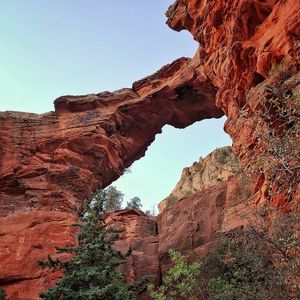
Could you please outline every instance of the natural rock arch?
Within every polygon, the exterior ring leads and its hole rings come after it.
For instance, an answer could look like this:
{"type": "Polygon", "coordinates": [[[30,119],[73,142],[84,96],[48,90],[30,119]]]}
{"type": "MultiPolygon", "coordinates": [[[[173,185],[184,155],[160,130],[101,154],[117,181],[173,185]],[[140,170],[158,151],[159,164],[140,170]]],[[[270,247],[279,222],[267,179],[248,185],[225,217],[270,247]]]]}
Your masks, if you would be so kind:
{"type": "Polygon", "coordinates": [[[281,62],[284,57],[285,68],[295,67],[299,72],[299,21],[300,4],[296,0],[278,1],[253,1],[241,0],[227,1],[177,0],[167,13],[169,26],[176,30],[188,29],[200,45],[193,59],[182,58],[164,67],[153,75],[134,83],[132,89],[124,89],[111,93],[107,92],[83,96],[66,96],[55,100],[55,111],[41,115],[11,112],[0,113],[0,222],[0,259],[1,263],[0,286],[6,286],[10,295],[14,293],[14,299],[37,299],[37,292],[48,286],[56,276],[44,276],[35,265],[36,259],[54,252],[54,245],[65,245],[72,242],[70,227],[83,202],[96,188],[105,186],[115,179],[135,160],[143,156],[147,147],[166,123],[180,128],[202,119],[222,116],[224,111],[228,118],[225,128],[233,140],[233,151],[246,163],[255,146],[254,134],[249,120],[241,119],[241,110],[246,107],[250,115],[259,108],[261,96],[257,87],[267,78],[273,64],[281,62]]]}

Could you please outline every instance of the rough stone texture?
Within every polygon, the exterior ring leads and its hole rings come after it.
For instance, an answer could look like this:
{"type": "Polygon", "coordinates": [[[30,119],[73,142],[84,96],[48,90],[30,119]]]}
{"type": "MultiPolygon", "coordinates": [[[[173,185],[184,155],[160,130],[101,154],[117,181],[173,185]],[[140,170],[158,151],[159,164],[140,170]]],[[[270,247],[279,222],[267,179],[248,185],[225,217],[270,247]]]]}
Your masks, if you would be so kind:
{"type": "MultiPolygon", "coordinates": [[[[35,265],[30,255],[25,269],[20,266],[19,249],[27,253],[38,240],[44,248],[37,250],[40,255],[53,251],[53,246],[62,243],[62,237],[54,232],[64,232],[66,225],[58,216],[63,216],[71,222],[81,208],[84,199],[88,198],[96,188],[105,186],[115,179],[135,160],[141,157],[163,125],[168,124],[181,128],[201,119],[221,116],[223,111],[228,117],[225,128],[233,140],[233,152],[247,165],[247,156],[255,147],[255,139],[250,121],[240,121],[241,112],[248,108],[254,95],[259,93],[258,86],[270,82],[269,73],[274,63],[281,63],[290,74],[299,72],[300,35],[299,0],[276,1],[222,0],[211,1],[197,0],[177,0],[167,13],[169,26],[177,31],[188,29],[199,43],[199,47],[193,59],[182,58],[164,67],[153,75],[134,83],[132,89],[123,89],[112,93],[105,92],[83,96],[65,96],[55,100],[55,111],[42,115],[11,112],[0,113],[0,206],[1,224],[7,224],[8,228],[0,236],[0,253],[6,257],[1,262],[0,285],[5,285],[13,299],[36,299],[28,283],[36,278],[35,265]],[[26,234],[38,226],[30,227],[32,215],[37,216],[36,224],[42,224],[45,235],[26,234]],[[19,224],[25,224],[21,232],[17,230],[19,224]],[[13,244],[11,236],[15,236],[18,243],[13,244]],[[54,221],[47,223],[45,216],[54,221]],[[5,278],[11,278],[8,284],[5,278]],[[25,274],[26,268],[31,271],[25,274]]],[[[219,220],[217,216],[222,215],[219,197],[212,193],[209,213],[200,217],[209,225],[210,219],[219,220]]],[[[235,211],[227,207],[226,199],[224,217],[227,229],[237,225],[235,211]]],[[[258,110],[261,97],[254,104],[250,107],[252,111],[258,110]]],[[[207,225],[206,240],[214,226],[207,225]]],[[[67,243],[71,238],[67,230],[64,234],[67,243]]],[[[233,206],[239,211],[244,210],[244,207],[233,206]]],[[[256,192],[264,186],[262,181],[256,192]]],[[[39,282],[49,278],[42,276],[39,282]]],[[[164,255],[164,250],[160,249],[160,255],[164,255]]]]}
{"type": "Polygon", "coordinates": [[[145,276],[146,276],[153,282],[158,283],[160,280],[160,271],[158,257],[158,233],[156,219],[155,217],[148,216],[140,211],[132,209],[123,209],[108,213],[105,219],[106,226],[111,226],[117,229],[125,229],[121,234],[119,239],[115,244],[116,249],[123,253],[127,253],[130,247],[132,251],[127,263],[127,279],[131,282],[135,281],[145,276]]]}
{"type": "MultiPolygon", "coordinates": [[[[16,223],[20,216],[24,216],[24,223],[30,222],[26,215],[28,211],[37,215],[44,214],[51,219],[59,212],[75,217],[81,209],[83,203],[97,188],[106,186],[121,175],[124,169],[137,159],[143,156],[147,148],[164,125],[168,124],[182,128],[200,119],[223,116],[222,111],[216,108],[214,101],[215,89],[204,79],[199,81],[188,58],[182,58],[164,67],[153,75],[134,83],[132,89],[123,89],[112,93],[108,92],[83,96],[65,96],[55,100],[55,111],[43,115],[15,112],[0,113],[0,214],[2,224],[16,223]]],[[[26,278],[19,275],[20,263],[16,260],[18,247],[29,247],[35,240],[26,234],[26,226],[23,239],[19,239],[14,247],[9,236],[5,231],[0,237],[0,253],[6,253],[6,260],[0,263],[5,267],[0,269],[0,278],[9,277],[11,282],[18,281],[18,285],[11,284],[8,288],[8,296],[14,299],[35,299],[42,284],[36,285],[36,289],[29,288],[30,273],[34,277],[40,276],[39,282],[48,281],[43,274],[39,273],[34,257],[28,256],[28,273],[26,278]]],[[[54,252],[49,250],[62,243],[62,237],[57,234],[52,236],[52,232],[64,231],[66,226],[58,221],[46,222],[41,218],[37,223],[44,223],[44,230],[48,235],[39,235],[40,245],[49,245],[39,250],[41,257],[54,252]]],[[[5,281],[0,281],[0,286],[7,285],[5,281]]],[[[15,231],[14,225],[10,225],[10,231],[15,231]]],[[[66,233],[64,239],[69,240],[66,233]]],[[[69,222],[69,227],[74,222],[69,222]]]]}
{"type": "Polygon", "coordinates": [[[64,260],[65,254],[56,255],[54,246],[62,247],[73,244],[72,227],[69,225],[74,223],[74,215],[69,213],[54,211],[50,214],[46,211],[42,211],[32,210],[10,215],[4,218],[0,218],[0,262],[1,266],[0,271],[0,286],[5,289],[10,300],[18,299],[27,300],[39,299],[38,295],[40,291],[48,287],[52,286],[60,274],[49,272],[39,269],[36,264],[38,259],[45,260],[47,252],[55,257],[59,257],[64,260]]]}
{"type": "Polygon", "coordinates": [[[242,169],[236,156],[232,152],[231,147],[227,146],[227,147],[218,148],[204,158],[200,158],[199,162],[194,162],[192,166],[183,169],[181,177],[174,189],[169,196],[158,204],[159,211],[162,212],[165,207],[170,203],[177,201],[190,195],[222,182],[225,182],[232,176],[242,175],[242,169]]]}
{"type": "Polygon", "coordinates": [[[193,80],[197,77],[190,64],[191,60],[182,58],[164,67],[154,75],[134,83],[133,89],[123,89],[113,93],[107,92],[83,96],[65,96],[55,100],[55,111],[42,115],[13,112],[0,113],[0,212],[2,216],[31,208],[74,212],[80,210],[83,200],[91,196],[92,192],[116,179],[133,161],[141,157],[164,125],[168,124],[182,128],[202,119],[222,116],[222,112],[214,106],[215,89],[205,81],[193,80]]]}
{"type": "Polygon", "coordinates": [[[185,254],[188,258],[192,260],[205,253],[213,247],[216,240],[217,233],[227,231],[238,227],[245,226],[248,221],[245,217],[249,217],[254,207],[255,197],[248,197],[251,196],[244,191],[251,188],[237,177],[232,175],[228,180],[214,184],[209,187],[202,189],[180,199],[164,207],[164,208],[157,218],[159,237],[159,257],[162,273],[169,268],[169,259],[167,254],[169,249],[176,249],[185,254]]]}
{"type": "Polygon", "coordinates": [[[298,73],[300,65],[300,2],[296,0],[270,0],[264,1],[234,0],[230,1],[224,0],[211,1],[197,0],[177,0],[169,9],[167,13],[169,26],[177,31],[186,30],[191,32],[195,40],[199,42],[199,47],[192,61],[213,84],[217,88],[216,99],[217,106],[222,108],[228,118],[225,125],[225,130],[231,137],[233,141],[233,151],[239,158],[244,165],[248,164],[257,142],[253,124],[253,117],[260,108],[260,104],[263,99],[263,92],[260,88],[272,82],[272,68],[280,65],[289,76],[298,73]],[[248,117],[244,118],[244,111],[248,112],[248,117]]]}

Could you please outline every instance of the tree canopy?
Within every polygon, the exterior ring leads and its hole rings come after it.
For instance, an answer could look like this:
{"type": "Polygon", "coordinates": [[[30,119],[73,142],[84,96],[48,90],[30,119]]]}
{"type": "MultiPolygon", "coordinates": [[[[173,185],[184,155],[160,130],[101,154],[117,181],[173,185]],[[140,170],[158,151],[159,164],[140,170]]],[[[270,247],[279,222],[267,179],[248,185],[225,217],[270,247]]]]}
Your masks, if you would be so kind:
{"type": "MultiPolygon", "coordinates": [[[[104,197],[104,202],[103,207],[104,211],[111,211],[119,209],[121,209],[124,195],[121,191],[117,190],[117,188],[113,186],[109,186],[104,190],[101,191],[101,197],[104,197]]],[[[96,197],[97,197],[97,193],[93,196],[96,197]]]]}
{"type": "Polygon", "coordinates": [[[125,284],[124,275],[118,270],[127,256],[122,254],[111,247],[118,238],[120,231],[110,228],[105,228],[102,216],[107,195],[105,191],[99,191],[93,198],[93,204],[87,208],[81,220],[80,224],[75,224],[81,229],[77,236],[78,242],[77,246],[72,246],[65,248],[57,248],[57,253],[67,253],[74,254],[67,260],[62,261],[58,259],[54,259],[49,255],[47,261],[39,261],[38,264],[43,268],[47,267],[54,271],[62,269],[65,275],[59,280],[55,286],[40,294],[41,299],[52,300],[62,299],[67,300],[84,300],[88,299],[95,300],[131,300],[135,299],[135,291],[133,285],[125,284]]]}
{"type": "Polygon", "coordinates": [[[139,197],[135,197],[131,199],[129,200],[131,201],[127,201],[127,205],[126,207],[128,208],[140,210],[142,209],[142,205],[141,200],[139,197]]]}

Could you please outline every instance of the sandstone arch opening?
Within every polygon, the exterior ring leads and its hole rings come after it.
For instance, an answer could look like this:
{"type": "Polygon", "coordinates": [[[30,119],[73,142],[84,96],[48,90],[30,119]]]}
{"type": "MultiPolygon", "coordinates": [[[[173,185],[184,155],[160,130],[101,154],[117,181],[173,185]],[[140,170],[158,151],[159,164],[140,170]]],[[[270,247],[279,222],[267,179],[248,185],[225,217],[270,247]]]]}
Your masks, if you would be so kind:
{"type": "Polygon", "coordinates": [[[164,126],[161,134],[157,134],[154,141],[147,150],[144,157],[134,162],[130,168],[131,172],[123,175],[111,184],[115,186],[124,193],[126,201],[136,196],[140,197],[142,201],[144,211],[148,210],[152,211],[162,199],[168,196],[180,178],[183,168],[190,166],[201,157],[204,157],[215,149],[224,146],[231,145],[230,137],[224,132],[223,128],[226,117],[218,119],[206,120],[195,123],[184,129],[177,129],[168,125],[164,126]]]}

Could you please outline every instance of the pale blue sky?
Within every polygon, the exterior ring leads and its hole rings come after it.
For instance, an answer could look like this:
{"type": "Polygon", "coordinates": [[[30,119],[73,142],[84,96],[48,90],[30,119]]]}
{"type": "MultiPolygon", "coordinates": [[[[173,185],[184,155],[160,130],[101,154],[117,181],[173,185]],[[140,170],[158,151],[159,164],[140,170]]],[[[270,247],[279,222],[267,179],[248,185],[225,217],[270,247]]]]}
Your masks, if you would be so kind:
{"type": "MultiPolygon", "coordinates": [[[[41,113],[53,110],[53,100],[59,96],[69,94],[78,94],[97,93],[104,90],[114,90],[124,87],[130,87],[132,82],[152,73],[164,65],[181,56],[192,56],[197,46],[188,32],[176,33],[166,26],[164,13],[173,0],[46,0],[0,0],[0,26],[1,30],[0,57],[0,111],[13,110],[41,113]]],[[[127,200],[136,195],[142,199],[145,209],[149,209],[163,198],[168,195],[180,177],[181,169],[219,146],[230,144],[230,140],[222,131],[224,119],[198,123],[184,130],[176,130],[170,127],[165,127],[162,134],[158,136],[147,152],[146,156],[133,165],[131,174],[126,175],[117,182],[116,186],[124,192],[127,200]]]]}

